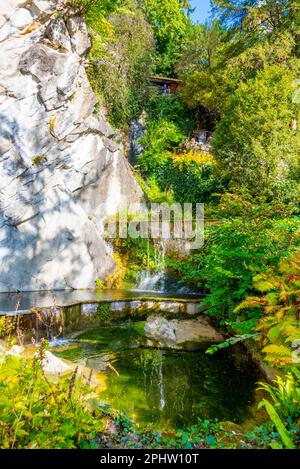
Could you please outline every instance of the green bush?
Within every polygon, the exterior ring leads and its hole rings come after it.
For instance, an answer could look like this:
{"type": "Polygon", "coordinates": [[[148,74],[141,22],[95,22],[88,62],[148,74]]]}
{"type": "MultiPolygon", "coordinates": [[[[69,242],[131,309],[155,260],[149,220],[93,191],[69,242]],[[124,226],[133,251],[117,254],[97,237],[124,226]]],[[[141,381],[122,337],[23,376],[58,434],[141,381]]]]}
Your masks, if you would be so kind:
{"type": "Polygon", "coordinates": [[[0,448],[5,449],[17,449],[24,448],[33,449],[92,448],[99,447],[99,442],[105,426],[105,415],[97,403],[92,407],[92,402],[88,399],[91,392],[89,385],[83,379],[78,377],[76,371],[70,376],[58,379],[47,378],[41,365],[42,361],[43,349],[39,349],[39,356],[32,359],[24,359],[8,356],[0,363],[0,448]]]}
{"type": "MultiPolygon", "coordinates": [[[[233,319],[233,311],[237,305],[248,296],[254,294],[253,279],[258,273],[265,272],[272,267],[277,268],[280,259],[299,242],[299,233],[300,223],[299,219],[277,220],[270,220],[264,221],[259,218],[248,221],[242,218],[238,218],[225,221],[217,228],[211,230],[207,237],[206,255],[202,272],[206,287],[210,293],[208,299],[210,307],[209,314],[216,316],[220,320],[233,319]]],[[[250,315],[259,314],[253,310],[250,315]]],[[[250,317],[246,314],[246,318],[250,317]]]]}
{"type": "Polygon", "coordinates": [[[103,105],[108,109],[109,119],[114,126],[123,130],[127,129],[131,120],[138,117],[149,98],[151,91],[148,79],[152,73],[154,56],[154,42],[152,30],[139,6],[132,0],[128,0],[122,3],[118,2],[112,10],[112,6],[106,8],[106,12],[93,8],[87,13],[86,18],[92,40],[92,48],[89,54],[89,66],[87,71],[92,87],[103,105]]]}
{"type": "Polygon", "coordinates": [[[170,120],[162,119],[157,119],[155,122],[149,121],[146,128],[146,133],[141,142],[145,149],[138,159],[138,165],[144,175],[149,176],[156,176],[167,162],[169,158],[169,152],[177,148],[181,142],[185,139],[185,136],[177,125],[170,120]]]}
{"type": "Polygon", "coordinates": [[[300,151],[300,131],[293,128],[293,122],[297,117],[297,106],[292,102],[293,90],[293,81],[296,76],[286,67],[272,65],[266,67],[253,78],[244,83],[242,82],[235,92],[231,95],[222,117],[216,128],[213,138],[213,153],[219,164],[219,171],[229,177],[233,188],[247,187],[253,194],[268,193],[271,187],[288,178],[299,179],[299,162],[297,156],[300,151]]]}
{"type": "MultiPolygon", "coordinates": [[[[236,321],[236,316],[233,312],[237,305],[248,296],[254,295],[255,291],[253,280],[257,274],[277,270],[280,260],[299,245],[300,227],[300,220],[297,214],[297,205],[285,205],[280,202],[267,203],[265,199],[252,199],[248,197],[235,194],[224,194],[221,198],[220,203],[214,212],[219,220],[214,223],[205,225],[205,244],[201,250],[192,254],[188,260],[183,262],[175,259],[171,260],[171,266],[181,274],[183,280],[194,284],[203,291],[204,287],[208,293],[205,303],[209,306],[208,314],[215,317],[219,322],[236,321]]],[[[239,317],[240,322],[256,317],[256,319],[263,313],[257,308],[239,317]]],[[[247,328],[240,333],[247,333],[251,331],[247,328]]],[[[256,326],[254,321],[251,326],[256,326]]]]}

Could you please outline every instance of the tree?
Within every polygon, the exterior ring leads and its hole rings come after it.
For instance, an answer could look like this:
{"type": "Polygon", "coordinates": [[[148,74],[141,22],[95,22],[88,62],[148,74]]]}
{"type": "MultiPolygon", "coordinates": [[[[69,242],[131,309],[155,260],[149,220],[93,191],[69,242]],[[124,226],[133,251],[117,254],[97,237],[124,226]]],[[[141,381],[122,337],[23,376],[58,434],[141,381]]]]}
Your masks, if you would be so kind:
{"type": "Polygon", "coordinates": [[[221,171],[229,177],[232,187],[245,187],[254,193],[271,190],[273,185],[287,177],[299,178],[298,158],[300,147],[299,131],[293,125],[297,110],[292,101],[294,76],[288,68],[276,65],[272,65],[257,73],[256,77],[241,84],[229,99],[221,120],[217,125],[213,140],[213,153],[218,161],[221,171]]]}
{"type": "Polygon", "coordinates": [[[215,20],[211,25],[193,25],[189,30],[183,45],[177,65],[177,72],[182,82],[181,91],[181,95],[185,103],[191,108],[195,109],[200,106],[205,109],[212,117],[217,118],[224,103],[224,89],[222,77],[225,68],[224,57],[226,33],[215,20]]]}
{"type": "Polygon", "coordinates": [[[272,29],[282,26],[285,22],[285,17],[295,10],[296,1],[284,0],[213,0],[214,10],[215,14],[229,27],[234,27],[238,29],[253,29],[257,28],[272,29]]]}
{"type": "Polygon", "coordinates": [[[158,57],[157,70],[158,73],[170,76],[174,75],[174,70],[181,44],[186,32],[189,22],[186,13],[189,7],[189,2],[181,0],[137,0],[141,6],[146,16],[153,27],[157,46],[158,57]]]}
{"type": "Polygon", "coordinates": [[[98,23],[98,30],[92,29],[93,47],[90,56],[90,65],[89,73],[91,82],[109,111],[110,119],[115,126],[125,129],[131,120],[139,115],[148,99],[150,88],[148,84],[148,79],[153,70],[155,51],[153,32],[142,11],[133,0],[128,0],[119,8],[111,14],[101,30],[98,23]]]}

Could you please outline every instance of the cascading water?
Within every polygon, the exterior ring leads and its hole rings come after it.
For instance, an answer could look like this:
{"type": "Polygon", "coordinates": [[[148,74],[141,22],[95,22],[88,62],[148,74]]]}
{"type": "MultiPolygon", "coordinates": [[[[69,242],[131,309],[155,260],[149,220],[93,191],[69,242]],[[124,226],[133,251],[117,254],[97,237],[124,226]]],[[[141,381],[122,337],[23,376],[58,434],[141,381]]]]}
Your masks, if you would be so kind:
{"type": "Polygon", "coordinates": [[[189,294],[194,293],[187,287],[179,284],[177,280],[173,278],[168,274],[166,266],[167,239],[154,240],[153,244],[154,254],[152,260],[150,254],[151,245],[149,240],[147,240],[147,268],[141,271],[139,277],[137,287],[132,290],[137,291],[161,293],[170,293],[189,294]]]}
{"type": "Polygon", "coordinates": [[[150,261],[150,243],[148,239],[147,244],[147,269],[141,272],[138,286],[137,290],[141,291],[166,292],[166,282],[167,278],[166,271],[166,240],[161,239],[156,241],[153,243],[154,249],[154,269],[150,261]]]}
{"type": "Polygon", "coordinates": [[[164,382],[163,377],[163,359],[162,352],[160,356],[160,361],[158,371],[159,380],[158,380],[160,399],[160,410],[163,410],[165,406],[166,402],[165,401],[164,382]]]}

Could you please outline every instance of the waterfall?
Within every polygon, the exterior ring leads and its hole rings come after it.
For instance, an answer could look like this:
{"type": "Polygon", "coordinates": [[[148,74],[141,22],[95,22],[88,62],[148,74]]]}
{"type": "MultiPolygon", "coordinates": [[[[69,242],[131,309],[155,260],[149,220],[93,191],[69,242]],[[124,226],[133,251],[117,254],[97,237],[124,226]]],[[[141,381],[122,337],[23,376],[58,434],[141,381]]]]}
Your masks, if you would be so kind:
{"type": "Polygon", "coordinates": [[[160,404],[160,410],[163,410],[165,406],[164,384],[163,379],[163,356],[161,352],[160,355],[160,360],[158,372],[159,380],[159,386],[160,404]]]}
{"type": "Polygon", "coordinates": [[[152,259],[150,255],[150,239],[147,240],[147,264],[146,269],[140,271],[136,287],[131,291],[162,293],[190,294],[194,293],[190,288],[182,284],[168,272],[167,271],[166,262],[167,244],[169,239],[160,238],[153,241],[154,254],[152,259]]]}
{"type": "Polygon", "coordinates": [[[154,241],[154,270],[150,265],[150,240],[147,241],[147,269],[141,272],[138,286],[137,290],[142,291],[164,292],[166,287],[166,240],[162,239],[154,241]]]}

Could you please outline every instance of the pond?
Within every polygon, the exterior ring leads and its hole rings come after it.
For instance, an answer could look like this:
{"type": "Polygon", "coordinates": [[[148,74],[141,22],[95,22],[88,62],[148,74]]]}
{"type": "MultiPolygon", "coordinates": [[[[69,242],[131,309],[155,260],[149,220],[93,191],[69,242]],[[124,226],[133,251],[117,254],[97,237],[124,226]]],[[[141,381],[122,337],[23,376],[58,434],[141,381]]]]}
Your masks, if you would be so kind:
{"type": "Polygon", "coordinates": [[[198,418],[217,418],[223,421],[231,421],[239,424],[251,418],[251,408],[255,401],[255,386],[260,377],[257,369],[250,360],[243,349],[238,347],[221,351],[212,356],[205,354],[205,349],[192,351],[168,350],[146,346],[143,334],[144,323],[139,322],[124,325],[103,327],[94,330],[90,330],[80,333],[75,339],[53,345],[53,351],[56,355],[104,373],[106,378],[106,388],[101,394],[101,401],[123,411],[141,428],[150,428],[158,430],[172,430],[186,427],[196,423],[198,418]]]}

